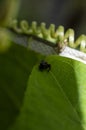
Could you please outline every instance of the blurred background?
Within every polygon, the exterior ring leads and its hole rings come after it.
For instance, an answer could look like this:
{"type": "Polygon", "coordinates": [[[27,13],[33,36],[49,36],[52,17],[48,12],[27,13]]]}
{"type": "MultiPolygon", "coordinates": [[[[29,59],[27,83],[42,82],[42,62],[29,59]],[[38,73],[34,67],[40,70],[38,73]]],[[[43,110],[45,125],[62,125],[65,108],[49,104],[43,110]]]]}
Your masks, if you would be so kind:
{"type": "Polygon", "coordinates": [[[73,28],[75,30],[76,36],[77,36],[83,33],[86,34],[86,0],[21,0],[21,3],[18,15],[18,19],[26,19],[30,22],[34,20],[38,22],[38,23],[42,22],[46,22],[47,26],[52,23],[56,25],[57,26],[62,25],[66,28],[64,29],[73,28]]]}
{"type": "Polygon", "coordinates": [[[75,30],[76,36],[76,37],[80,35],[81,34],[86,34],[86,0],[0,0],[0,21],[1,25],[7,18],[8,15],[8,19],[12,16],[13,18],[17,17],[18,20],[22,20],[24,19],[28,20],[28,22],[36,21],[40,24],[42,22],[46,22],[47,26],[47,27],[52,23],[56,25],[56,27],[60,25],[62,25],[66,28],[64,29],[73,28],[75,30]],[[9,15],[7,14],[9,11],[9,15]]]}

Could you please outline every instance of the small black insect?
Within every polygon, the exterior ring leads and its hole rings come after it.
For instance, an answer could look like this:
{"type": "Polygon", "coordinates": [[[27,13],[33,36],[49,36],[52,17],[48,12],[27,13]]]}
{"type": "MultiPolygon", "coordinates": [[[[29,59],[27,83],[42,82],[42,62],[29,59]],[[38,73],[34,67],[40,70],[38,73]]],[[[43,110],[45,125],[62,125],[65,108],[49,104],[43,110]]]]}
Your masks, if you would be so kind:
{"type": "Polygon", "coordinates": [[[47,61],[42,60],[40,63],[39,68],[40,71],[47,70],[49,72],[51,68],[51,65],[46,62],[47,61]]]}

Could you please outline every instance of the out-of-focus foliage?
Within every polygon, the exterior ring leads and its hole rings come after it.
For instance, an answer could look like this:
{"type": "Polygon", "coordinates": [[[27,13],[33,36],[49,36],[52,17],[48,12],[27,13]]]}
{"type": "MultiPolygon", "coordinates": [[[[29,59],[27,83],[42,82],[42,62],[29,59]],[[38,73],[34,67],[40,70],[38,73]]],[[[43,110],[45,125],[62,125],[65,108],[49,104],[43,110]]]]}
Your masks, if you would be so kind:
{"type": "Polygon", "coordinates": [[[8,50],[11,44],[10,39],[10,35],[8,31],[6,29],[0,28],[0,53],[3,53],[8,50]]]}
{"type": "Polygon", "coordinates": [[[0,26],[6,25],[11,18],[15,18],[18,10],[19,8],[19,6],[20,0],[0,0],[0,26]]]}
{"type": "MultiPolygon", "coordinates": [[[[8,50],[4,49],[4,50],[3,54],[1,48],[0,51],[0,130],[7,130],[10,125],[12,124],[19,112],[22,104],[24,95],[27,85],[27,81],[31,72],[32,69],[35,64],[39,61],[42,56],[26,48],[19,45],[15,44],[12,43],[9,47],[8,50]]],[[[6,45],[2,48],[8,48],[6,47],[7,42],[5,41],[6,45]]],[[[1,45],[1,41],[0,43],[1,45]]]]}

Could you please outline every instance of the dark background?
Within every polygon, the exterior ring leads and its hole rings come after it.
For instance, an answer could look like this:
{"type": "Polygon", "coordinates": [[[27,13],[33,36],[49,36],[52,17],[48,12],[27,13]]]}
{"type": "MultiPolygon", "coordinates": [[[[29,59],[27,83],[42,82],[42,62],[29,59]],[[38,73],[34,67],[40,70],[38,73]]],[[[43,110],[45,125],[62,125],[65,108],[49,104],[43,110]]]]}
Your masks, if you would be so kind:
{"type": "Polygon", "coordinates": [[[31,21],[36,21],[40,24],[42,22],[46,22],[47,26],[52,23],[56,25],[56,27],[60,25],[62,25],[66,28],[64,29],[73,28],[75,31],[76,37],[82,34],[86,34],[86,0],[21,0],[20,9],[19,8],[18,19],[20,20],[24,19],[28,20],[29,23],[33,22],[31,21]]]}

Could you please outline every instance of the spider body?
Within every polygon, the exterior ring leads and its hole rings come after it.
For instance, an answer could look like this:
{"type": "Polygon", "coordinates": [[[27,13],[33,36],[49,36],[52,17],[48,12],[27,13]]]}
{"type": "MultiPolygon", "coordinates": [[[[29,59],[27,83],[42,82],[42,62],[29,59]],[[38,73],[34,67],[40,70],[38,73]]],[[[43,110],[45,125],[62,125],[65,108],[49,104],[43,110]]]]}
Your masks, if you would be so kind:
{"type": "Polygon", "coordinates": [[[39,69],[40,71],[47,70],[49,72],[51,68],[51,65],[46,62],[47,61],[42,60],[39,65],[39,69]]]}

